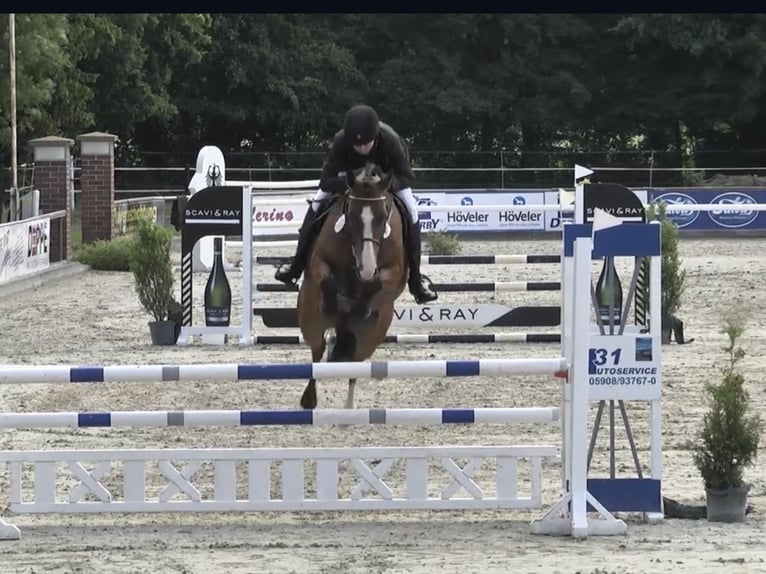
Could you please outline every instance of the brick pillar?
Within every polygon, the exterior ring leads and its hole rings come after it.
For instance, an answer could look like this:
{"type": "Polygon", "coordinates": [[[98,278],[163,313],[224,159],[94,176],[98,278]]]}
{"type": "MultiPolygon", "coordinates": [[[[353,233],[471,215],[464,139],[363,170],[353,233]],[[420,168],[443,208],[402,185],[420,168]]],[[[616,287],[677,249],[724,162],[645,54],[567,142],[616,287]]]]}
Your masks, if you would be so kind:
{"type": "Polygon", "coordinates": [[[69,199],[70,174],[69,170],[71,146],[75,143],[71,139],[54,136],[49,136],[41,138],[34,139],[29,142],[33,149],[34,165],[34,185],[40,192],[40,210],[42,214],[65,210],[67,216],[62,220],[52,220],[50,228],[50,261],[54,262],[69,259],[71,255],[71,207],[69,199]]]}
{"type": "Polygon", "coordinates": [[[114,205],[114,144],[118,137],[111,134],[97,132],[93,132],[76,137],[80,144],[80,177],[81,199],[80,207],[82,227],[82,238],[83,244],[91,243],[100,240],[110,240],[112,236],[114,205]]]}

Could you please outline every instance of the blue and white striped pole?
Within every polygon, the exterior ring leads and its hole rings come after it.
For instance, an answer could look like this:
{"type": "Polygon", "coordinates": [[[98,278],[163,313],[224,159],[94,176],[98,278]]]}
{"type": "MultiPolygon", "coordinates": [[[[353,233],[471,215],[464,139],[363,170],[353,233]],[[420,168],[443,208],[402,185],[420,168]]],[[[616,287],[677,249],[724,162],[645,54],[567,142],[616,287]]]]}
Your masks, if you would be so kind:
{"type": "Polygon", "coordinates": [[[87,382],[147,382],[170,381],[225,381],[346,378],[368,379],[426,377],[459,377],[513,375],[556,375],[568,367],[565,358],[539,358],[529,359],[447,360],[319,363],[291,364],[144,365],[80,366],[57,365],[39,366],[0,366],[0,384],[87,382]]]}
{"type": "Polygon", "coordinates": [[[556,424],[559,420],[559,409],[554,407],[532,407],[528,408],[396,408],[362,409],[286,410],[200,410],[80,412],[11,413],[0,413],[0,428],[57,428],[66,427],[83,428],[106,427],[163,427],[180,426],[187,427],[309,425],[317,426],[340,425],[410,425],[433,426],[447,424],[556,424]]]}

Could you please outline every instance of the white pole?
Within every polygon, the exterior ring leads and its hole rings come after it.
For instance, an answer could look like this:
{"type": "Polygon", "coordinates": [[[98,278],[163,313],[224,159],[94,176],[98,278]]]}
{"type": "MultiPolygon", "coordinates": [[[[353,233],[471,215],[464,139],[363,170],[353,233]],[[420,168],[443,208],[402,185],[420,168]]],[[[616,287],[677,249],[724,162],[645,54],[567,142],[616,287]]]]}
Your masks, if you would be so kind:
{"type": "Polygon", "coordinates": [[[586,537],[588,533],[587,504],[587,450],[588,438],[587,434],[588,398],[589,388],[587,363],[590,341],[590,269],[592,246],[590,238],[577,238],[574,243],[574,299],[573,320],[574,332],[578,334],[573,343],[573,356],[570,368],[569,381],[571,388],[570,415],[570,437],[572,448],[569,461],[571,481],[570,485],[571,499],[571,535],[578,538],[586,537]]]}
{"type": "Polygon", "coordinates": [[[252,345],[254,341],[252,325],[253,319],[253,298],[252,294],[253,284],[252,270],[253,254],[253,244],[252,237],[253,233],[252,202],[252,190],[248,185],[243,188],[242,236],[243,240],[242,259],[242,321],[240,341],[240,345],[252,345]]]}
{"type": "Polygon", "coordinates": [[[11,127],[11,160],[12,182],[12,192],[14,199],[14,212],[13,217],[17,220],[21,218],[21,207],[18,186],[17,163],[17,122],[16,99],[16,59],[15,36],[15,14],[11,13],[9,16],[9,60],[10,82],[10,105],[11,127]]]}
{"type": "MultiPolygon", "coordinates": [[[[650,401],[650,433],[651,443],[650,447],[651,465],[651,478],[662,479],[662,419],[661,398],[657,399],[650,401]]],[[[654,344],[659,344],[661,340],[661,297],[650,297],[650,307],[649,312],[651,335],[654,344]]],[[[655,294],[661,292],[661,255],[651,257],[650,274],[650,293],[655,294]]],[[[655,347],[658,351],[660,367],[658,374],[659,381],[661,384],[661,367],[662,359],[661,346],[655,347]]],[[[650,515],[649,520],[657,520],[662,518],[662,512],[658,515],[650,515]]],[[[659,221],[652,224],[659,226],[659,221]]]]}

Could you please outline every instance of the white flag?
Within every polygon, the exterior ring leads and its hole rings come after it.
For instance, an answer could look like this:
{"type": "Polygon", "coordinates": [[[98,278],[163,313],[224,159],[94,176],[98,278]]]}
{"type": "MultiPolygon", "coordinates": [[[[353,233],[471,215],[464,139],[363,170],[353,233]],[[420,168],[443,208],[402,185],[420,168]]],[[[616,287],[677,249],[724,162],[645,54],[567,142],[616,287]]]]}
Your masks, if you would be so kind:
{"type": "Polygon", "coordinates": [[[575,170],[574,168],[575,173],[574,177],[575,183],[582,179],[594,173],[593,171],[583,166],[575,164],[575,170]]]}
{"type": "Polygon", "coordinates": [[[595,244],[595,232],[620,225],[625,221],[624,220],[614,216],[602,209],[598,208],[594,208],[593,222],[592,227],[592,239],[595,244]]]}

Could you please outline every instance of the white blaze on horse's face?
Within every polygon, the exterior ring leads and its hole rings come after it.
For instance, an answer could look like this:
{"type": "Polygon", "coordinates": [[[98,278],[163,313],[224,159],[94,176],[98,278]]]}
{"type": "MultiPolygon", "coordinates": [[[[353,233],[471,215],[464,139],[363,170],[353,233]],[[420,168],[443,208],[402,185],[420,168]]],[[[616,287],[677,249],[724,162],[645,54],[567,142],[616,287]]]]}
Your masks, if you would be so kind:
{"type": "Polygon", "coordinates": [[[387,190],[389,179],[385,178],[378,167],[368,162],[364,168],[355,173],[354,179],[350,182],[349,203],[346,220],[346,224],[352,239],[352,250],[359,279],[363,282],[373,281],[378,273],[378,256],[382,240],[390,235],[390,228],[388,224],[390,213],[384,186],[387,190]]]}
{"type": "Polygon", "coordinates": [[[360,278],[364,281],[371,281],[375,276],[377,272],[377,252],[376,245],[373,234],[373,227],[374,215],[370,206],[364,206],[361,211],[360,217],[362,224],[362,236],[363,240],[362,247],[362,252],[358,262],[358,267],[360,278]]]}

